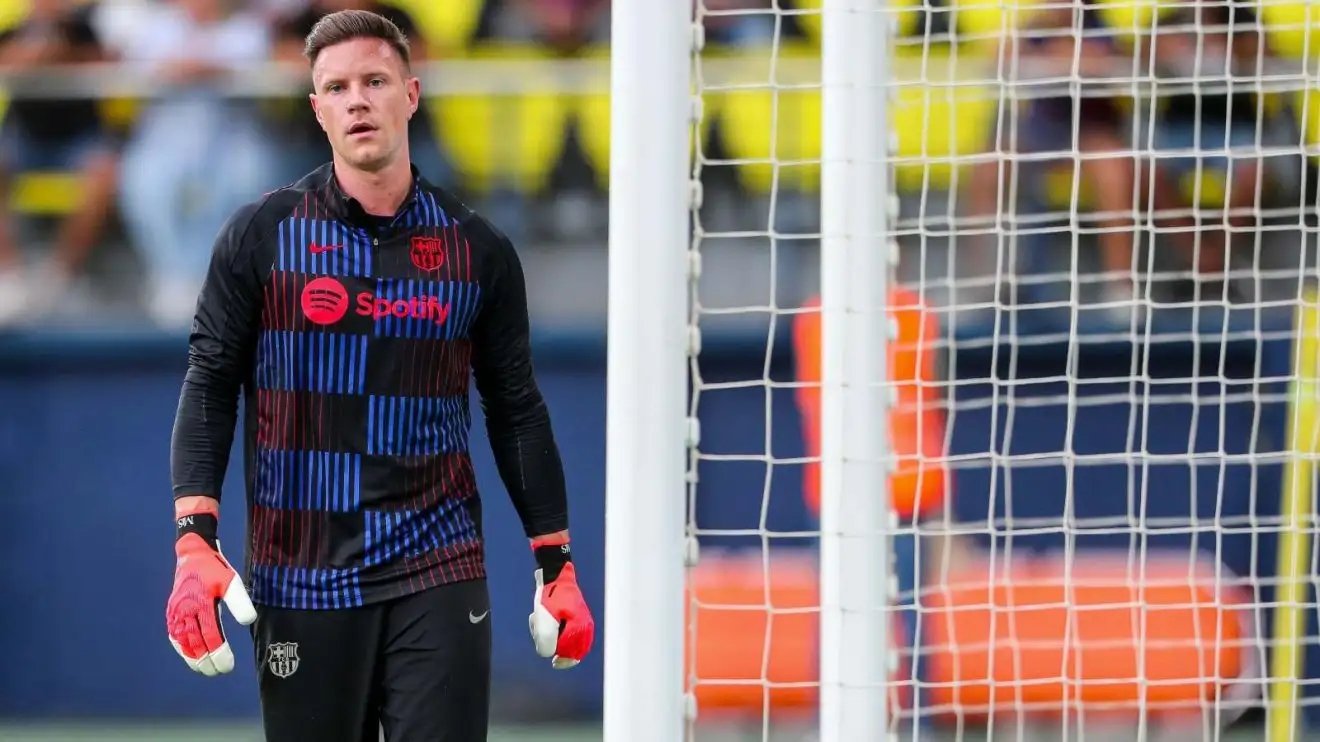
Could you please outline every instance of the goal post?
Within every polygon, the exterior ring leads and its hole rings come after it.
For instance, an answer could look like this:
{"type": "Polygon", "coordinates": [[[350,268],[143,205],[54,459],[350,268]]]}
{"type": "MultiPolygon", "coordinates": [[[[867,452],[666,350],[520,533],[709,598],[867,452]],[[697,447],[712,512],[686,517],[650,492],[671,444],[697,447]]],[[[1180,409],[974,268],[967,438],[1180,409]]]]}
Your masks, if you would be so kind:
{"type": "MultiPolygon", "coordinates": [[[[697,0],[693,3],[614,2],[604,722],[607,742],[1039,739],[1234,739],[1244,717],[1279,742],[1320,716],[1314,594],[1316,403],[1314,276],[1317,115],[1313,59],[1288,60],[1276,38],[1263,46],[1261,71],[1216,50],[1246,4],[1156,0],[756,0],[697,0]],[[1152,28],[1185,45],[1187,53],[1158,57],[1152,28]]],[[[1256,17],[1265,27],[1307,11],[1295,0],[1268,0],[1256,17]]]]}
{"type": "Polygon", "coordinates": [[[1314,287],[1303,292],[1297,312],[1288,424],[1288,451],[1280,510],[1281,522],[1276,568],[1278,579],[1273,622],[1273,640],[1269,657],[1269,712],[1266,738],[1268,742],[1287,742],[1297,738],[1305,727],[1299,714],[1300,684],[1307,676],[1303,670],[1303,645],[1308,623],[1306,617],[1314,600],[1307,591],[1314,578],[1312,556],[1317,458],[1320,454],[1320,417],[1316,414],[1320,396],[1320,309],[1314,287]]]}
{"type": "Polygon", "coordinates": [[[683,694],[685,491],[688,443],[687,394],[690,173],[692,11],[687,3],[622,0],[613,4],[611,71],[611,127],[608,280],[606,467],[603,726],[605,742],[675,742],[681,739],[685,721],[683,694]]]}
{"type": "Polygon", "coordinates": [[[886,317],[886,289],[897,248],[889,239],[890,198],[887,154],[890,138],[887,111],[890,19],[876,0],[822,0],[821,242],[820,251],[821,317],[820,690],[819,730],[821,740],[888,740],[888,675],[898,665],[889,653],[888,607],[892,560],[886,533],[891,523],[888,493],[886,351],[890,325],[886,317]]]}

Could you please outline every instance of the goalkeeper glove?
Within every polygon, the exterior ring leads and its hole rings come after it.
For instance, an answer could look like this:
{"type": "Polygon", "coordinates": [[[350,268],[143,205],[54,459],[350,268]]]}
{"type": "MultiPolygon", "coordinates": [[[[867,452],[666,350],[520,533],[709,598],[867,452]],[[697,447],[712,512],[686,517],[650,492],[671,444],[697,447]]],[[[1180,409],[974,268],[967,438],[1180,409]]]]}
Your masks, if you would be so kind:
{"type": "Polygon", "coordinates": [[[594,621],[577,582],[569,545],[566,539],[533,540],[532,546],[538,565],[535,575],[536,588],[533,611],[529,616],[529,628],[537,652],[541,657],[550,658],[555,669],[566,669],[576,666],[589,651],[594,639],[595,628],[594,621]]]}
{"type": "Polygon", "coordinates": [[[196,512],[178,517],[175,551],[177,559],[173,588],[166,607],[167,630],[171,644],[192,670],[207,676],[230,672],[234,666],[234,656],[225,636],[220,616],[219,603],[223,601],[235,619],[245,626],[256,620],[256,611],[239,576],[220,552],[217,537],[217,516],[209,512],[196,512]]]}

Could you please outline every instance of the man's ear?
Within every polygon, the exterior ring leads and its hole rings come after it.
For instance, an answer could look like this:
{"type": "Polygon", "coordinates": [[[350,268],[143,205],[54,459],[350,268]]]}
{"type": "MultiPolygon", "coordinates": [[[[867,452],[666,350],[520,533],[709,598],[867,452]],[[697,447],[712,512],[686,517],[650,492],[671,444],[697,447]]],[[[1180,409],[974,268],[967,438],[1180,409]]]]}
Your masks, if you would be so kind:
{"type": "Polygon", "coordinates": [[[407,83],[407,93],[409,101],[409,118],[411,119],[418,109],[420,104],[420,80],[416,77],[409,77],[407,83]]]}
{"type": "Polygon", "coordinates": [[[310,93],[308,97],[316,119],[321,128],[325,131],[325,124],[319,106],[319,99],[315,93],[310,93]]]}

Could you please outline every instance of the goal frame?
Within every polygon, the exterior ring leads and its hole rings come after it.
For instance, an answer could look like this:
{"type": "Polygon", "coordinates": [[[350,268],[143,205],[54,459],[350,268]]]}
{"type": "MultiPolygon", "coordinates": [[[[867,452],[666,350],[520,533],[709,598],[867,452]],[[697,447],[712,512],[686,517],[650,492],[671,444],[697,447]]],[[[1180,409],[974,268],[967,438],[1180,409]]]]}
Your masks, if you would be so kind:
{"type": "MultiPolygon", "coordinates": [[[[689,360],[700,348],[700,331],[688,329],[688,293],[701,263],[691,248],[690,208],[700,200],[700,186],[692,181],[692,125],[700,120],[700,91],[692,91],[692,52],[702,43],[690,3],[617,0],[612,7],[610,188],[604,650],[604,742],[677,742],[689,717],[700,712],[684,694],[686,514],[687,448],[700,435],[697,421],[688,417],[689,360]]],[[[887,532],[892,526],[886,471],[888,391],[885,386],[886,288],[896,251],[887,230],[898,203],[891,198],[886,86],[891,18],[875,0],[822,0],[822,120],[822,435],[820,725],[821,739],[887,739],[889,719],[887,679],[892,668],[887,607],[891,577],[887,532]]]]}
{"type": "Polygon", "coordinates": [[[821,303],[821,329],[820,692],[819,727],[821,740],[889,740],[887,680],[898,660],[890,650],[888,601],[893,575],[888,532],[895,522],[888,492],[888,408],[890,387],[885,385],[887,340],[894,334],[887,317],[887,284],[899,250],[889,237],[889,220],[897,216],[898,201],[891,197],[886,79],[889,73],[889,17],[878,0],[822,0],[821,303]]]}
{"type": "Polygon", "coordinates": [[[609,205],[605,547],[603,738],[608,742],[674,742],[681,740],[685,722],[683,687],[685,498],[688,423],[687,403],[689,239],[692,9],[689,3],[648,0],[618,0],[612,7],[610,192],[609,205]]]}

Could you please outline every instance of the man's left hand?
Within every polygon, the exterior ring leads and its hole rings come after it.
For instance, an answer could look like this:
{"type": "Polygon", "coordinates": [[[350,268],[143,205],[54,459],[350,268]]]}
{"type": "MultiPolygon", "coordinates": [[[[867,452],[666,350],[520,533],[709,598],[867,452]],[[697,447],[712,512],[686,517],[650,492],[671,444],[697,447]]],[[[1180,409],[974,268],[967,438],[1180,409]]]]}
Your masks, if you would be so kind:
{"type": "Polygon", "coordinates": [[[566,669],[576,666],[588,653],[594,640],[595,627],[592,615],[577,582],[574,565],[568,559],[568,548],[566,544],[534,546],[539,566],[534,575],[536,589],[533,611],[529,616],[529,627],[537,653],[543,657],[550,658],[555,669],[566,669]]]}

